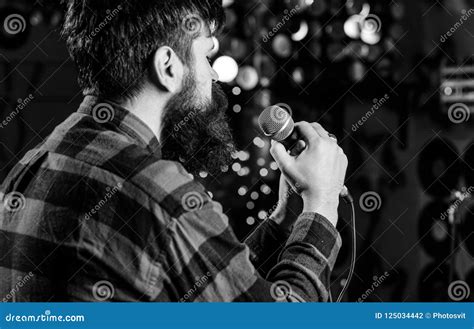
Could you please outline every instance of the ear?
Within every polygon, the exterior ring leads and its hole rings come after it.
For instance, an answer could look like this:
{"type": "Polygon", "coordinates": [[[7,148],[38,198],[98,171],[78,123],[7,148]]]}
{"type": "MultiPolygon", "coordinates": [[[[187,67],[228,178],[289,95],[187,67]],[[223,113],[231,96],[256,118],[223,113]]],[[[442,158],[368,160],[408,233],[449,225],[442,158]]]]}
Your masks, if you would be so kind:
{"type": "Polygon", "coordinates": [[[167,46],[163,46],[158,49],[153,56],[152,73],[152,79],[163,89],[169,92],[174,93],[178,92],[181,88],[184,74],[184,66],[174,50],[167,46]]]}

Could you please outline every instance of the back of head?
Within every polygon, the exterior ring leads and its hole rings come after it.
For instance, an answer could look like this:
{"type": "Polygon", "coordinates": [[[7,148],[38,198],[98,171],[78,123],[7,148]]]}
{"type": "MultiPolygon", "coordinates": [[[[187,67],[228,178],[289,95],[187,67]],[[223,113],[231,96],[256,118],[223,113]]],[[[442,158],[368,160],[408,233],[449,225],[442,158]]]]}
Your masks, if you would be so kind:
{"type": "Polygon", "coordinates": [[[91,94],[110,99],[127,99],[139,93],[145,82],[150,68],[152,55],[160,46],[170,46],[185,64],[191,61],[191,41],[199,35],[188,32],[186,25],[190,16],[197,17],[212,30],[218,30],[223,26],[225,18],[221,2],[217,0],[127,0],[123,1],[101,0],[62,0],[68,7],[62,34],[66,40],[68,50],[78,69],[78,81],[85,94],[91,94]]]}

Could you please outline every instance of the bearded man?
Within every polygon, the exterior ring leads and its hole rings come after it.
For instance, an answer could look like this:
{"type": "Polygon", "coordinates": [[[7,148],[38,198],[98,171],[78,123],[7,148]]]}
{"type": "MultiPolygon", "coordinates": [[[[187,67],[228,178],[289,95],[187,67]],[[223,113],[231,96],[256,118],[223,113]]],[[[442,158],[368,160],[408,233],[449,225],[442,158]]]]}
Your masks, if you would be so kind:
{"type": "Polygon", "coordinates": [[[212,200],[202,185],[191,175],[201,171],[217,172],[230,163],[235,147],[226,117],[227,99],[217,83],[218,77],[208,61],[214,46],[213,38],[223,25],[224,13],[220,0],[129,0],[119,4],[115,1],[68,0],[63,32],[70,55],[78,70],[78,80],[85,97],[79,108],[62,123],[38,146],[26,153],[5,179],[0,190],[0,300],[16,301],[327,301],[329,297],[329,280],[341,243],[336,227],[339,196],[347,166],[347,159],[337,144],[319,124],[302,122],[295,125],[306,147],[300,155],[291,157],[280,143],[272,143],[271,152],[282,172],[279,203],[272,215],[244,242],[237,241],[220,204],[212,200]],[[295,221],[287,219],[285,193],[289,186],[296,188],[303,200],[304,210],[295,221]],[[267,264],[273,253],[279,253],[278,262],[267,264]]]}

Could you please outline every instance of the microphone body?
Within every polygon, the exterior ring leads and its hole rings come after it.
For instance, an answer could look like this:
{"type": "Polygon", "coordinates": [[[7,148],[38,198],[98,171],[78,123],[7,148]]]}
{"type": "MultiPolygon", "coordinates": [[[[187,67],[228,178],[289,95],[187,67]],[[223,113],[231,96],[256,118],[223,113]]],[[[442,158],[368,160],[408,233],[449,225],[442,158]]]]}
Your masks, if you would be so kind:
{"type": "MultiPolygon", "coordinates": [[[[301,140],[295,128],[294,122],[291,116],[291,111],[288,106],[281,105],[277,104],[278,105],[271,106],[265,109],[260,115],[258,121],[261,129],[264,135],[276,141],[281,143],[290,154],[294,156],[300,154],[305,148],[298,147],[301,140]]],[[[353,199],[347,187],[343,186],[340,195],[346,203],[352,203],[353,199]]]]}

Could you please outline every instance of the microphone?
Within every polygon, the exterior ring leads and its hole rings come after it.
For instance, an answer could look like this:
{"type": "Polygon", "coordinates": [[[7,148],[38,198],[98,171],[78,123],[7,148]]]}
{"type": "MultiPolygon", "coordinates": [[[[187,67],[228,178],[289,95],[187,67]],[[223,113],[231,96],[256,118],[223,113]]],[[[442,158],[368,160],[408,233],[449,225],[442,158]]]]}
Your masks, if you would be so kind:
{"type": "MultiPolygon", "coordinates": [[[[302,152],[304,148],[302,149],[298,147],[299,137],[295,129],[295,124],[291,114],[291,110],[286,104],[278,104],[266,108],[260,115],[258,119],[258,123],[264,135],[284,145],[285,148],[289,151],[291,155],[296,155],[302,152]]],[[[346,203],[352,203],[353,199],[345,185],[340,193],[340,195],[346,203]]]]}

